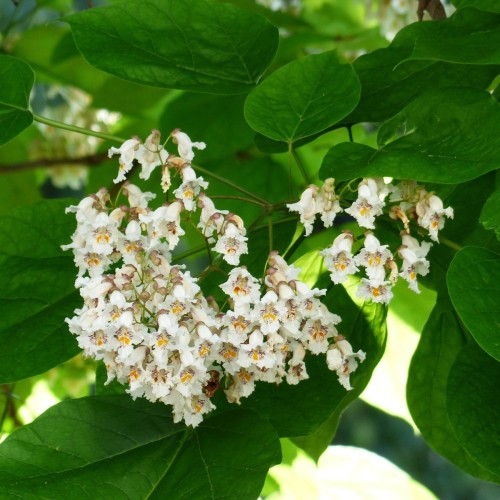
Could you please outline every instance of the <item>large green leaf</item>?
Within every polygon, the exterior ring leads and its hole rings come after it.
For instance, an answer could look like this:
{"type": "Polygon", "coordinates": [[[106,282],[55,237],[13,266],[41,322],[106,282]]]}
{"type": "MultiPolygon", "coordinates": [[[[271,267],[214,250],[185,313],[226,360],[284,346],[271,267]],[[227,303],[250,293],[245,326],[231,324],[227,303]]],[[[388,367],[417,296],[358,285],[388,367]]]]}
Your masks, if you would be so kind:
{"type": "Polygon", "coordinates": [[[379,150],[358,143],[341,143],[331,148],[325,157],[320,170],[320,178],[334,177],[338,180],[346,180],[358,177],[380,177],[385,176],[422,181],[454,184],[471,180],[498,167],[498,151],[500,147],[500,104],[487,92],[465,88],[448,88],[432,90],[411,102],[403,111],[383,124],[378,135],[379,150]]]}
{"type": "Polygon", "coordinates": [[[496,234],[498,239],[500,240],[500,188],[497,188],[490,196],[487,200],[485,204],[481,213],[480,220],[481,224],[487,229],[494,230],[496,234]]]}
{"type": "Polygon", "coordinates": [[[449,373],[446,397],[446,402],[449,418],[454,432],[459,443],[476,462],[495,475],[500,476],[500,398],[498,398],[498,382],[500,378],[500,363],[487,355],[476,344],[468,344],[459,353],[449,373]]]}
{"type": "Polygon", "coordinates": [[[66,498],[72,500],[87,498],[167,498],[173,500],[184,498],[206,499],[227,498],[256,499],[263,484],[268,468],[280,461],[280,448],[276,433],[269,423],[252,412],[236,410],[208,418],[194,430],[181,424],[174,424],[168,407],[143,400],[133,401],[129,395],[119,396],[103,396],[65,401],[51,408],[32,423],[12,434],[0,447],[0,496],[26,498],[66,498]]]}
{"type": "Polygon", "coordinates": [[[80,302],[79,294],[74,289],[75,269],[71,253],[63,254],[60,248],[61,243],[69,242],[74,226],[74,218],[64,215],[64,207],[68,202],[51,200],[40,202],[33,206],[18,209],[0,218],[0,310],[0,341],[2,345],[0,352],[0,382],[4,383],[16,381],[45,371],[77,354],[78,347],[63,318],[71,315],[80,302]]]}
{"type": "Polygon", "coordinates": [[[476,247],[465,247],[456,254],[450,265],[447,275],[447,283],[450,296],[454,306],[465,325],[478,343],[485,351],[496,359],[500,361],[500,255],[484,248],[476,247]]]}
{"type": "Polygon", "coordinates": [[[2,82],[0,86],[0,146],[10,141],[30,125],[33,121],[33,116],[29,109],[29,97],[34,81],[34,74],[30,67],[22,61],[16,58],[4,55],[0,55],[0,81],[2,82]]]}
{"type": "MultiPolygon", "coordinates": [[[[407,400],[409,409],[414,421],[428,444],[436,451],[468,473],[489,481],[499,481],[500,477],[496,476],[482,467],[468,455],[452,431],[447,409],[446,400],[447,381],[449,373],[459,353],[466,343],[465,338],[458,319],[449,300],[446,296],[440,296],[423,330],[419,344],[413,356],[409,371],[407,387],[407,400]]],[[[476,367],[479,372],[482,367],[476,367]]]]}
{"type": "Polygon", "coordinates": [[[110,6],[87,10],[66,18],[72,29],[77,46],[87,60],[97,68],[130,81],[158,87],[174,88],[220,94],[242,93],[254,86],[272,60],[277,49],[278,37],[277,29],[261,16],[246,13],[233,6],[205,0],[145,0],[139,3],[134,0],[128,0],[110,6]]]}
{"type": "Polygon", "coordinates": [[[318,55],[310,55],[292,62],[277,70],[250,93],[245,104],[245,118],[252,128],[265,136],[275,140],[291,143],[313,135],[326,129],[339,121],[353,109],[359,100],[360,84],[352,67],[347,64],[340,64],[336,52],[326,52],[318,55]]]}

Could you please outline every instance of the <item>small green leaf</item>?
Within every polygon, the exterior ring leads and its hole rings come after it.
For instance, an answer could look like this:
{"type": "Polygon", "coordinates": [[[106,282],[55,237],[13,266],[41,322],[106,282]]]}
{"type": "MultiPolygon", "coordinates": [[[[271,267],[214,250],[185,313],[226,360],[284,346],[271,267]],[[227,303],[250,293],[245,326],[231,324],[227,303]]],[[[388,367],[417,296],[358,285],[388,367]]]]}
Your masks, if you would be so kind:
{"type": "Polygon", "coordinates": [[[0,281],[2,285],[0,295],[0,341],[2,345],[0,352],[0,383],[11,382],[44,372],[77,354],[79,349],[64,320],[82,301],[74,287],[75,271],[72,254],[63,254],[59,244],[69,242],[74,228],[74,219],[65,215],[63,210],[68,201],[53,200],[40,202],[33,206],[18,209],[0,218],[0,281]]]}
{"type": "Polygon", "coordinates": [[[475,344],[467,344],[458,355],[449,375],[446,396],[446,402],[450,422],[457,439],[471,457],[480,465],[500,477],[500,398],[498,398],[498,382],[500,378],[500,364],[485,353],[475,344]]]}
{"type": "Polygon", "coordinates": [[[267,421],[248,411],[237,410],[209,417],[195,430],[173,422],[169,408],[161,404],[152,404],[144,400],[133,401],[129,395],[119,396],[104,396],[65,401],[51,408],[32,423],[13,433],[0,446],[0,496],[30,498],[167,498],[171,499],[192,498],[201,499],[228,498],[255,499],[261,490],[268,468],[280,461],[280,445],[274,430],[267,421]]]}
{"type": "Polygon", "coordinates": [[[468,181],[498,168],[498,151],[500,147],[500,104],[487,92],[464,88],[434,89],[411,102],[403,111],[383,124],[378,134],[379,150],[358,143],[342,143],[332,147],[324,158],[320,171],[320,178],[333,177],[340,181],[361,177],[381,177],[385,176],[422,181],[453,184],[468,181]]]}
{"type": "Polygon", "coordinates": [[[360,84],[351,65],[340,63],[335,52],[330,51],[320,54],[307,56],[279,68],[250,93],[245,104],[245,119],[254,130],[271,139],[291,143],[316,134],[335,124],[348,114],[358,102],[360,93],[360,84]]]}
{"type": "Polygon", "coordinates": [[[97,68],[127,80],[146,85],[220,94],[232,94],[243,93],[254,86],[272,60],[277,49],[278,37],[277,29],[264,18],[257,15],[247,13],[231,5],[203,0],[145,0],[139,3],[134,0],[128,0],[109,6],[87,10],[64,18],[71,26],[77,47],[88,61],[97,68]]]}
{"type": "Polygon", "coordinates": [[[428,444],[436,451],[465,471],[473,475],[486,480],[498,482],[500,478],[482,467],[468,455],[452,431],[447,409],[446,394],[448,376],[457,356],[466,343],[459,321],[448,298],[439,295],[437,304],[433,310],[424,328],[417,349],[414,354],[410,366],[406,393],[408,406],[413,419],[428,444]]]}
{"type": "Polygon", "coordinates": [[[29,109],[29,97],[34,81],[34,73],[28,65],[19,59],[5,55],[0,55],[0,81],[2,82],[0,86],[0,146],[10,141],[30,125],[33,121],[33,116],[29,109]]]}
{"type": "Polygon", "coordinates": [[[496,234],[498,239],[500,240],[500,188],[497,188],[489,197],[484,205],[483,209],[481,213],[480,220],[481,224],[488,230],[494,230],[496,234]]]}
{"type": "Polygon", "coordinates": [[[500,360],[500,255],[484,248],[476,247],[465,247],[456,254],[450,265],[447,275],[447,284],[451,300],[460,317],[472,335],[481,347],[496,360],[500,360]]]}

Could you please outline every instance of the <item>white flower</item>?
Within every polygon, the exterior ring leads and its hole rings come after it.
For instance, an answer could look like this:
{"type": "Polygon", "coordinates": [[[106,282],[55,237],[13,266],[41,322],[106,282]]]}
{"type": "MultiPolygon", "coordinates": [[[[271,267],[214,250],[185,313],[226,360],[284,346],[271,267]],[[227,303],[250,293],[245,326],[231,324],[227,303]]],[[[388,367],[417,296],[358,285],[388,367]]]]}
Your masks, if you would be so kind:
{"type": "Polygon", "coordinates": [[[329,178],[325,180],[320,192],[320,196],[317,197],[316,202],[316,213],[320,214],[320,215],[325,227],[331,227],[336,216],[336,214],[342,211],[339,201],[335,194],[334,185],[334,178],[329,178]]]}
{"type": "Polygon", "coordinates": [[[418,217],[418,224],[429,231],[429,235],[434,241],[438,241],[438,231],[444,227],[444,215],[448,218],[453,218],[454,214],[453,209],[449,207],[445,209],[442,200],[438,197],[434,195],[426,195],[417,203],[416,210],[418,217]]]}
{"type": "Polygon", "coordinates": [[[244,267],[239,267],[233,269],[229,274],[228,281],[227,281],[219,287],[236,302],[239,303],[256,303],[260,298],[260,292],[259,290],[260,286],[258,280],[251,275],[244,267]]]}
{"type": "Polygon", "coordinates": [[[416,239],[405,233],[402,238],[402,245],[399,249],[398,252],[403,261],[400,276],[409,283],[409,288],[415,292],[420,293],[417,282],[417,275],[421,275],[424,276],[428,274],[430,265],[429,261],[425,258],[432,245],[431,243],[425,241],[420,244],[416,239]]]}
{"type": "Polygon", "coordinates": [[[240,255],[248,253],[247,238],[243,236],[237,226],[229,222],[226,226],[223,236],[219,238],[214,248],[215,251],[222,254],[225,261],[232,265],[239,265],[240,255]]]}
{"type": "Polygon", "coordinates": [[[141,143],[141,141],[137,138],[133,138],[124,142],[119,148],[111,147],[108,152],[108,156],[110,159],[113,155],[118,154],[120,155],[119,159],[119,163],[120,163],[118,176],[113,180],[114,184],[125,180],[127,174],[133,166],[133,162],[136,157],[137,152],[141,143]]]}
{"type": "Polygon", "coordinates": [[[344,232],[335,239],[331,247],[324,249],[320,253],[325,259],[325,267],[332,273],[330,274],[332,281],[336,284],[341,283],[347,279],[347,276],[354,274],[358,271],[352,253],[353,235],[348,232],[344,232]]]}
{"type": "Polygon", "coordinates": [[[167,151],[160,144],[161,136],[159,130],[153,130],[144,143],[140,145],[135,156],[137,160],[142,166],[142,170],[138,177],[148,180],[153,170],[158,166],[166,163],[169,155],[167,151]]]}
{"type": "Polygon", "coordinates": [[[310,185],[302,194],[299,201],[293,204],[288,204],[286,205],[289,210],[297,212],[300,214],[300,220],[305,228],[305,236],[311,235],[315,218],[317,212],[316,199],[318,192],[318,187],[315,185],[310,185]]]}
{"type": "Polygon", "coordinates": [[[361,227],[365,227],[371,229],[375,228],[374,223],[375,217],[382,214],[382,209],[385,205],[383,199],[388,193],[388,188],[380,180],[368,178],[361,181],[358,187],[358,198],[345,212],[353,216],[361,227]]]}
{"type": "Polygon", "coordinates": [[[365,267],[368,277],[372,278],[375,277],[378,268],[384,268],[387,260],[392,259],[392,254],[387,245],[381,245],[379,240],[370,232],[367,232],[365,236],[364,248],[354,258],[355,263],[359,266],[365,267]]]}
{"type": "Polygon", "coordinates": [[[187,162],[191,162],[194,157],[193,147],[194,148],[201,150],[205,149],[206,145],[204,142],[192,142],[188,135],[176,128],[171,134],[174,139],[174,143],[178,144],[178,150],[179,156],[187,162]]]}
{"type": "Polygon", "coordinates": [[[349,342],[339,335],[335,344],[330,346],[327,353],[327,360],[328,368],[333,371],[336,371],[339,381],[346,390],[352,390],[349,379],[349,375],[356,370],[358,364],[355,358],[358,358],[360,362],[364,361],[366,356],[364,352],[360,350],[354,354],[352,347],[349,342]]]}
{"type": "Polygon", "coordinates": [[[370,279],[362,278],[361,282],[356,291],[357,296],[364,299],[370,299],[376,303],[383,303],[388,304],[393,296],[392,289],[392,282],[384,279],[384,269],[377,269],[377,276],[370,279]]]}

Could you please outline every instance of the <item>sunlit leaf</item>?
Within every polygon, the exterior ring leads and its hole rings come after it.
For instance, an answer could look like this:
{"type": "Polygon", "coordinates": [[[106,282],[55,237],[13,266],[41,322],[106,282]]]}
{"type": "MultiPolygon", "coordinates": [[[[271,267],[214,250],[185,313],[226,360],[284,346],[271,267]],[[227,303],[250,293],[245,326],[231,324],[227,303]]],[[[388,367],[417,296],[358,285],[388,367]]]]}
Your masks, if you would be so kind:
{"type": "Polygon", "coordinates": [[[278,42],[277,29],[264,18],[257,15],[246,13],[231,5],[203,0],[146,0],[139,3],[134,0],[129,0],[105,7],[90,9],[65,18],[72,28],[77,46],[87,60],[97,68],[130,81],[147,85],[221,94],[242,93],[254,86],[274,57],[278,42]]]}

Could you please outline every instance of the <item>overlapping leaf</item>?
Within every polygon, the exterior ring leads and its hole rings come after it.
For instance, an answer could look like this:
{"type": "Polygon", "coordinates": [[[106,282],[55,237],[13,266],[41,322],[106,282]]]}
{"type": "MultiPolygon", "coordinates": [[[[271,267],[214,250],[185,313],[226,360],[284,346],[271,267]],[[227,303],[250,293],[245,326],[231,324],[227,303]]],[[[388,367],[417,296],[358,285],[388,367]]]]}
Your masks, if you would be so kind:
{"type": "Polygon", "coordinates": [[[487,200],[485,204],[481,213],[480,220],[481,224],[487,229],[494,230],[496,234],[498,239],[500,240],[500,188],[497,188],[490,196],[487,200]]]}
{"type": "Polygon", "coordinates": [[[251,92],[245,104],[245,117],[250,126],[256,131],[269,138],[290,143],[312,136],[337,123],[353,109],[359,100],[360,84],[351,65],[340,63],[335,52],[326,52],[318,55],[310,55],[286,65],[276,71],[251,92]]]}
{"type": "Polygon", "coordinates": [[[134,0],[129,0],[109,6],[85,11],[65,18],[72,28],[77,46],[87,60],[97,68],[130,81],[158,87],[173,88],[220,94],[230,94],[243,93],[253,87],[272,60],[277,49],[278,37],[277,29],[264,18],[257,15],[247,13],[231,5],[203,0],[146,0],[139,3],[134,0]]]}
{"type": "Polygon", "coordinates": [[[413,356],[409,371],[407,387],[407,400],[409,409],[414,421],[429,445],[439,453],[468,473],[489,481],[500,481],[500,477],[483,468],[474,460],[470,457],[456,437],[451,427],[446,398],[448,376],[457,357],[465,344],[465,338],[458,319],[448,299],[441,296],[423,330],[419,344],[413,356]]]}
{"type": "Polygon", "coordinates": [[[498,381],[500,377],[500,363],[489,356],[475,344],[468,344],[459,353],[449,373],[446,394],[446,404],[450,422],[458,442],[476,462],[496,476],[500,476],[500,423],[498,417],[500,413],[500,400],[498,396],[498,381]]]}
{"type": "Polygon", "coordinates": [[[144,400],[133,401],[129,395],[119,396],[103,396],[65,401],[50,409],[31,424],[12,434],[0,447],[0,496],[30,498],[167,498],[171,499],[190,498],[203,499],[228,498],[255,499],[262,487],[268,468],[280,461],[280,448],[276,433],[269,423],[252,412],[239,410],[224,413],[207,419],[195,430],[173,422],[169,409],[161,404],[154,405],[144,400]]]}
{"type": "Polygon", "coordinates": [[[78,352],[78,347],[64,320],[80,302],[79,294],[74,288],[75,269],[71,253],[63,254],[60,248],[60,243],[69,242],[74,226],[74,220],[64,214],[65,201],[43,201],[31,207],[22,208],[0,217],[0,280],[2,284],[0,295],[0,341],[2,345],[0,352],[0,379],[2,383],[15,381],[43,372],[72,357],[78,352]]]}
{"type": "Polygon", "coordinates": [[[333,177],[340,181],[360,177],[380,177],[385,176],[422,181],[453,184],[471,180],[498,167],[498,150],[500,146],[500,104],[487,92],[464,88],[434,89],[414,100],[400,113],[383,124],[378,135],[379,150],[358,143],[341,143],[331,148],[325,157],[320,170],[320,178],[333,177]]]}
{"type": "Polygon", "coordinates": [[[500,255],[484,248],[476,247],[466,247],[457,253],[450,265],[447,275],[447,284],[451,300],[460,317],[477,342],[484,350],[498,361],[500,360],[500,255]]]}
{"type": "Polygon", "coordinates": [[[0,86],[0,146],[8,142],[19,134],[33,122],[33,116],[29,109],[29,97],[34,81],[34,74],[30,67],[22,61],[16,58],[5,55],[0,55],[0,81],[2,82],[0,86]]]}

